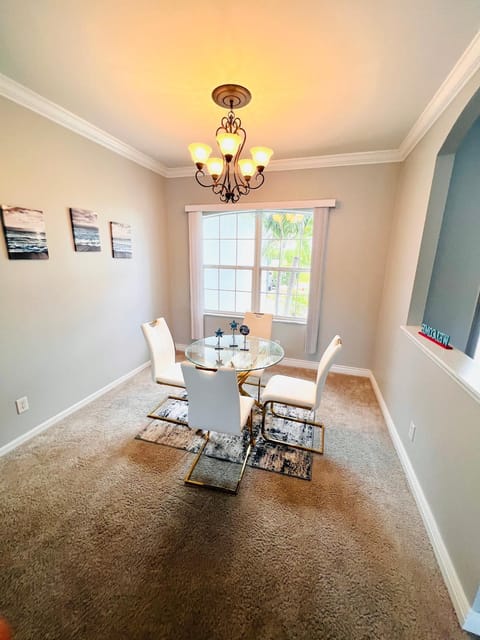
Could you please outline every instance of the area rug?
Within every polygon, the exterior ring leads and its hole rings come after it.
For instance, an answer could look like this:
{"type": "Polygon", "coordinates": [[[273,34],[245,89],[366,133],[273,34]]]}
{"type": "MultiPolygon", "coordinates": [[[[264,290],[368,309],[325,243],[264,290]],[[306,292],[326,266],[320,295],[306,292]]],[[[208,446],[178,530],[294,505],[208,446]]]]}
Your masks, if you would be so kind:
{"type": "MultiPolygon", "coordinates": [[[[187,422],[188,406],[186,401],[168,399],[148,415],[153,418],[135,438],[140,440],[186,450],[193,453],[197,453],[204,441],[202,430],[192,430],[187,426],[166,422],[160,418],[168,417],[187,422]]],[[[255,408],[253,414],[253,428],[255,443],[247,463],[249,466],[311,481],[312,463],[312,453],[300,450],[284,445],[266,442],[261,436],[261,410],[255,408]]],[[[241,463],[248,441],[248,434],[245,429],[241,436],[210,432],[210,438],[203,455],[237,464],[241,463]]],[[[293,442],[311,447],[314,435],[312,426],[276,418],[270,418],[268,424],[269,431],[276,439],[293,442]]],[[[289,407],[283,407],[285,414],[294,417],[302,418],[305,412],[289,407]]]]}

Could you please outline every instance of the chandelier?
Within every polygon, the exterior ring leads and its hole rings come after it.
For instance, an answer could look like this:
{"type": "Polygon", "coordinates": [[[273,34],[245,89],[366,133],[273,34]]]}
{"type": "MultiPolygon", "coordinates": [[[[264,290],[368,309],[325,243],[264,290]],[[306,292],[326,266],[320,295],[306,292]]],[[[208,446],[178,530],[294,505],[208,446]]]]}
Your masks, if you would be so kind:
{"type": "Polygon", "coordinates": [[[203,143],[193,143],[188,146],[193,161],[197,168],[195,175],[197,182],[203,187],[211,188],[214,193],[220,196],[221,202],[236,203],[242,195],[246,195],[252,190],[261,187],[265,179],[263,172],[273,154],[273,150],[267,147],[252,147],[250,151],[252,158],[239,159],[246,141],[246,132],[242,125],[240,118],[236,117],[233,109],[242,108],[251,101],[251,92],[244,87],[233,84],[227,84],[216,87],[212,93],[212,98],[217,105],[229,109],[228,114],[222,118],[220,126],[216,129],[216,138],[222,157],[210,157],[213,148],[203,143]],[[205,164],[209,177],[204,170],[205,164]]]}

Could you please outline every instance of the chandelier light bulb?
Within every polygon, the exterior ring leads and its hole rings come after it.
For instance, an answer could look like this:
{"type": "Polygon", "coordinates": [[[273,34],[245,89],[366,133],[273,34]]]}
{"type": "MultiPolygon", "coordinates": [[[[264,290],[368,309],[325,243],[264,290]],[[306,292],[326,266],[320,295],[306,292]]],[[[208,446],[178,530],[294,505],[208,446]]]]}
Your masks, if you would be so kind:
{"type": "Polygon", "coordinates": [[[247,158],[239,160],[238,164],[243,176],[244,176],[247,181],[253,176],[256,170],[256,166],[252,159],[247,158]]]}
{"type": "Polygon", "coordinates": [[[207,162],[207,168],[211,176],[215,179],[216,181],[221,174],[223,170],[223,159],[214,157],[211,157],[207,162]]]}
{"type": "Polygon", "coordinates": [[[217,141],[221,151],[224,157],[230,156],[230,160],[234,155],[235,156],[241,143],[241,139],[240,135],[233,133],[218,133],[217,136],[217,141]]]}
{"type": "Polygon", "coordinates": [[[267,147],[251,147],[250,151],[253,161],[260,172],[267,166],[273,153],[273,150],[267,147]]]}
{"type": "Polygon", "coordinates": [[[207,161],[213,149],[208,145],[201,143],[192,143],[188,146],[193,162],[197,165],[198,169],[202,167],[207,161]],[[198,167],[198,165],[202,166],[198,167]]]}

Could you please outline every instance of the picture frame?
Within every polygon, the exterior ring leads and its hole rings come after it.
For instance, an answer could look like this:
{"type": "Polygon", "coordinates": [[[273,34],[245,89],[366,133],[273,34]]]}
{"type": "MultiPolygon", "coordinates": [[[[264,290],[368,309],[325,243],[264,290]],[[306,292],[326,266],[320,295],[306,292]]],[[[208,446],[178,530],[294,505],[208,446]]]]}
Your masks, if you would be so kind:
{"type": "Polygon", "coordinates": [[[69,208],[75,249],[78,252],[97,252],[101,251],[101,245],[98,221],[98,214],[93,211],[75,208],[69,208]]]}
{"type": "Polygon", "coordinates": [[[46,234],[44,215],[43,210],[31,209],[16,206],[0,205],[2,224],[9,259],[14,260],[26,259],[29,260],[44,260],[49,258],[46,234]]]}
{"type": "Polygon", "coordinates": [[[112,252],[112,258],[128,259],[132,259],[132,232],[131,225],[112,221],[110,223],[111,232],[112,252]]]}

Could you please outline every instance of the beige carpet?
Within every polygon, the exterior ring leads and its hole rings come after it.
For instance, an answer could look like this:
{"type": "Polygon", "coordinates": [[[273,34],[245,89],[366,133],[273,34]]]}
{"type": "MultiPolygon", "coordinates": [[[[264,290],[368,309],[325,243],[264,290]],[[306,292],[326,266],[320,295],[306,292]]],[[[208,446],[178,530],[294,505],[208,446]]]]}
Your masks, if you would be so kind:
{"type": "Polygon", "coordinates": [[[15,640],[127,640],[370,639],[452,640],[469,637],[459,627],[420,518],[367,379],[330,374],[321,408],[327,427],[325,456],[315,458],[312,483],[248,467],[237,497],[182,484],[193,455],[177,449],[149,444],[133,438],[147,422],[146,414],[160,401],[162,389],[151,382],[149,371],[145,371],[0,460],[0,613],[12,623],[15,640]]]}

